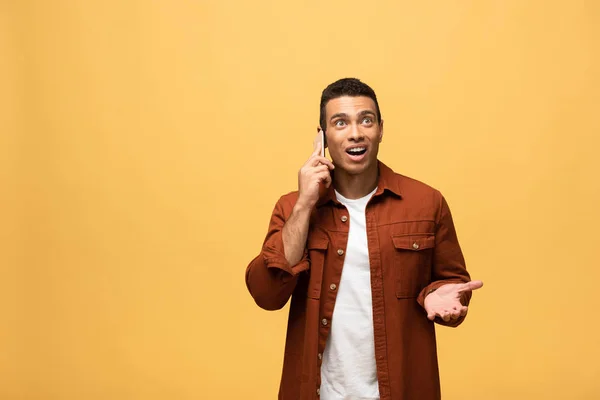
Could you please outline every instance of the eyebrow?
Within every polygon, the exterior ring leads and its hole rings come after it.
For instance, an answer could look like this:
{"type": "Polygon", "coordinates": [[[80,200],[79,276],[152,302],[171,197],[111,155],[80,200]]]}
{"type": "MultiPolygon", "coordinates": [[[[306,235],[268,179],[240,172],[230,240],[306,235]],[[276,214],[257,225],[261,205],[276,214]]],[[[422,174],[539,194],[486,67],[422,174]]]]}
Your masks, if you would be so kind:
{"type": "MultiPolygon", "coordinates": [[[[348,118],[348,114],[344,113],[337,113],[333,115],[332,115],[330,119],[330,121],[334,120],[336,118],[348,118]]],[[[359,117],[366,115],[371,115],[375,117],[375,113],[373,111],[369,110],[362,110],[364,111],[360,111],[357,115],[359,117]]]]}

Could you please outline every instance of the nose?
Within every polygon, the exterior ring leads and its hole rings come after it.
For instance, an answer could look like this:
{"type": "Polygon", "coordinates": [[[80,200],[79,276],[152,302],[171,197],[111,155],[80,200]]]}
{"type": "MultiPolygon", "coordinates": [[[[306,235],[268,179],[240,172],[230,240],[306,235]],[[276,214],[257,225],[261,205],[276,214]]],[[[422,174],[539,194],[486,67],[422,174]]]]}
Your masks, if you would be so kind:
{"type": "Polygon", "coordinates": [[[349,140],[354,141],[359,141],[363,140],[364,136],[363,132],[361,130],[357,124],[352,124],[351,127],[350,135],[349,136],[349,140]]]}

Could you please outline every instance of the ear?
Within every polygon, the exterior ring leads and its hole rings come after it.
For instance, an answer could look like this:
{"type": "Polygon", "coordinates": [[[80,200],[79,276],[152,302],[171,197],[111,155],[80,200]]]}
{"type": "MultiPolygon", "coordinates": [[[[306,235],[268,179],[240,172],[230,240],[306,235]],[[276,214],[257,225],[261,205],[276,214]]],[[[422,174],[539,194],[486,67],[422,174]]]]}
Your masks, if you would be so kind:
{"type": "Polygon", "coordinates": [[[379,141],[380,142],[382,142],[382,140],[384,132],[384,122],[382,119],[380,123],[379,141]]]}

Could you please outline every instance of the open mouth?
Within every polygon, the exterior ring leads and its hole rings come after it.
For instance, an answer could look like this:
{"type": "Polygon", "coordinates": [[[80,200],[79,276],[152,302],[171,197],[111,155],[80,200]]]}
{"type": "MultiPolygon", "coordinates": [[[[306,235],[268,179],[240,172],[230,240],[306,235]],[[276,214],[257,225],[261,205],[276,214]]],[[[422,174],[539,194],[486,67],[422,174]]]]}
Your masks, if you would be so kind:
{"type": "Polygon", "coordinates": [[[366,147],[357,147],[355,148],[347,149],[346,152],[350,155],[355,156],[359,156],[365,154],[367,150],[366,147]]]}

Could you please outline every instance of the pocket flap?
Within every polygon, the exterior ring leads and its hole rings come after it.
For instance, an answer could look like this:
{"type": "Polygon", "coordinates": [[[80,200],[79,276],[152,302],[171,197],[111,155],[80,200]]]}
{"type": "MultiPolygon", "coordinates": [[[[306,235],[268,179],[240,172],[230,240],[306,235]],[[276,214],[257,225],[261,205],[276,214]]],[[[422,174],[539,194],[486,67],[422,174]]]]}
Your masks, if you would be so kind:
{"type": "Polygon", "coordinates": [[[326,237],[314,236],[310,236],[307,241],[307,247],[308,249],[319,250],[326,250],[328,246],[329,241],[326,237]]]}
{"type": "Polygon", "coordinates": [[[427,249],[433,248],[435,245],[435,235],[429,234],[422,234],[420,235],[402,235],[392,236],[393,244],[396,249],[417,251],[427,249]]]}

